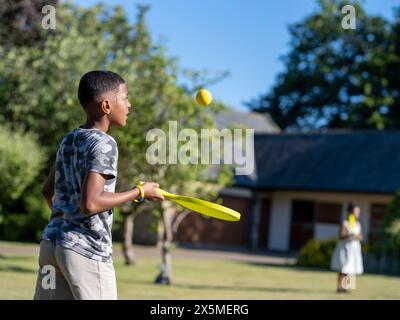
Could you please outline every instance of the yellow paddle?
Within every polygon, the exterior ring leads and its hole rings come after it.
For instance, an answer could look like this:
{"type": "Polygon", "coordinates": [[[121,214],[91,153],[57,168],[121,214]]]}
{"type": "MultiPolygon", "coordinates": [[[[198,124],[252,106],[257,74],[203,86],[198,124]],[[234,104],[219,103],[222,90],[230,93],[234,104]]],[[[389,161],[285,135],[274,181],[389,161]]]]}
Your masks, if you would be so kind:
{"type": "Polygon", "coordinates": [[[191,197],[173,194],[168,192],[161,189],[157,190],[165,197],[176,202],[182,206],[199,213],[215,218],[228,221],[236,221],[240,220],[240,213],[236,211],[218,204],[203,200],[191,197]]]}

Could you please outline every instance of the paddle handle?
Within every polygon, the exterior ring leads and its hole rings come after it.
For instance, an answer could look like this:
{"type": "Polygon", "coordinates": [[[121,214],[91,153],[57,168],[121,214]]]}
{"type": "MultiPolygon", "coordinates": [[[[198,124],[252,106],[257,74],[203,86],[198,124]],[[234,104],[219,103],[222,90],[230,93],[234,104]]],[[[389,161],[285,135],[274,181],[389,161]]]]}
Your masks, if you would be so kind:
{"type": "Polygon", "coordinates": [[[159,193],[164,196],[169,198],[173,198],[175,195],[164,190],[159,188],[156,188],[159,193]]]}

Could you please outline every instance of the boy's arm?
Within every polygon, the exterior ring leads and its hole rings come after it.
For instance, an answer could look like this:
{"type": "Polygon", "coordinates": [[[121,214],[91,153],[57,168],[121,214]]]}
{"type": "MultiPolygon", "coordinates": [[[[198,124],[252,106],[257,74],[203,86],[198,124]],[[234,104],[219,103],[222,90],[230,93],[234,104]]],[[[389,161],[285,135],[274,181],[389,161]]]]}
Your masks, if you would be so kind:
{"type": "MultiPolygon", "coordinates": [[[[136,188],[125,192],[118,193],[108,192],[104,191],[104,187],[107,176],[90,170],[86,175],[83,184],[81,193],[80,204],[81,209],[86,215],[91,215],[111,209],[124,203],[135,199],[140,195],[140,191],[136,188]]],[[[147,182],[142,185],[144,193],[146,199],[151,200],[159,199],[164,201],[164,197],[155,189],[159,187],[158,183],[151,182],[147,182]]]]}
{"type": "Polygon", "coordinates": [[[50,209],[51,211],[52,207],[52,199],[54,195],[55,179],[55,164],[53,164],[45,184],[42,189],[42,194],[45,198],[50,209]]]}

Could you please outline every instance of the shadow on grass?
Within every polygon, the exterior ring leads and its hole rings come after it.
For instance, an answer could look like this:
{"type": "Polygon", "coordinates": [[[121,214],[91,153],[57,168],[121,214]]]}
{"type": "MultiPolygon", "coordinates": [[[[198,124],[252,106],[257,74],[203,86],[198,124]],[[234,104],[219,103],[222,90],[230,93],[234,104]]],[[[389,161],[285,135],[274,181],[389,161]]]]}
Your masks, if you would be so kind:
{"type": "Polygon", "coordinates": [[[189,243],[185,243],[179,242],[177,244],[177,248],[188,249],[196,251],[203,251],[220,252],[224,253],[228,252],[233,253],[239,253],[257,256],[282,257],[280,258],[297,258],[297,252],[284,252],[284,253],[277,251],[257,250],[249,249],[245,246],[231,246],[211,244],[189,243]]]}
{"type": "Polygon", "coordinates": [[[37,261],[38,257],[36,256],[24,256],[20,255],[16,256],[12,255],[4,255],[0,254],[0,261],[3,260],[23,261],[29,261],[29,260],[33,261],[37,261]]]}
{"type": "Polygon", "coordinates": [[[267,263],[259,262],[239,262],[237,263],[259,267],[270,267],[287,270],[301,271],[308,272],[312,271],[313,272],[335,273],[337,273],[329,269],[313,267],[306,267],[302,266],[285,264],[286,265],[280,264],[267,263]]]}
{"type": "MultiPolygon", "coordinates": [[[[328,273],[332,273],[336,274],[338,272],[328,269],[329,268],[308,267],[296,265],[281,265],[268,263],[256,262],[238,262],[238,263],[255,266],[260,267],[270,267],[283,269],[288,270],[304,272],[313,272],[328,273]]],[[[377,272],[369,271],[363,271],[365,272],[361,275],[382,276],[388,277],[399,278],[400,274],[388,273],[377,272]]]]}
{"type": "Polygon", "coordinates": [[[31,268],[23,267],[15,265],[0,265],[0,272],[11,272],[28,273],[35,273],[38,271],[36,270],[31,268]]]}
{"type": "Polygon", "coordinates": [[[200,289],[205,290],[227,290],[248,291],[271,292],[282,292],[280,293],[289,292],[306,293],[312,291],[316,290],[301,289],[297,288],[291,288],[261,287],[249,286],[245,286],[237,285],[239,286],[231,285],[233,286],[219,285],[207,285],[187,284],[171,284],[175,287],[198,290],[200,289]]]}
{"type": "Polygon", "coordinates": [[[173,282],[171,285],[162,285],[147,281],[143,280],[133,280],[132,283],[151,285],[167,288],[194,289],[192,290],[220,290],[227,291],[225,290],[240,291],[254,291],[263,292],[288,293],[293,292],[306,294],[311,292],[316,293],[322,293],[331,292],[331,290],[318,290],[307,288],[302,288],[266,287],[249,286],[241,285],[224,285],[190,284],[186,284],[173,282]]]}

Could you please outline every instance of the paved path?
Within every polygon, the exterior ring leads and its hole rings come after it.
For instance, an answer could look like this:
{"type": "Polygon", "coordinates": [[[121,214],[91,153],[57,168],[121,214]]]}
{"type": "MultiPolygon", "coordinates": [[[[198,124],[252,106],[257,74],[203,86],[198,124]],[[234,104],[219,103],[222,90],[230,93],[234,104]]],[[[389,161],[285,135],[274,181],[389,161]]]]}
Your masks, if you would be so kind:
{"type": "MultiPolygon", "coordinates": [[[[292,265],[296,263],[296,259],[294,255],[287,255],[264,252],[255,252],[247,250],[243,248],[235,248],[227,247],[223,248],[207,247],[197,248],[189,246],[180,246],[173,249],[172,253],[173,257],[189,259],[209,259],[230,260],[261,264],[282,265],[292,265]]],[[[0,242],[0,256],[38,255],[39,246],[36,244],[21,244],[9,242],[0,242]]],[[[138,259],[142,257],[160,257],[160,248],[156,246],[146,246],[134,245],[134,251],[138,259]]],[[[114,257],[122,257],[121,248],[119,244],[116,244],[114,248],[114,257]]]]}

